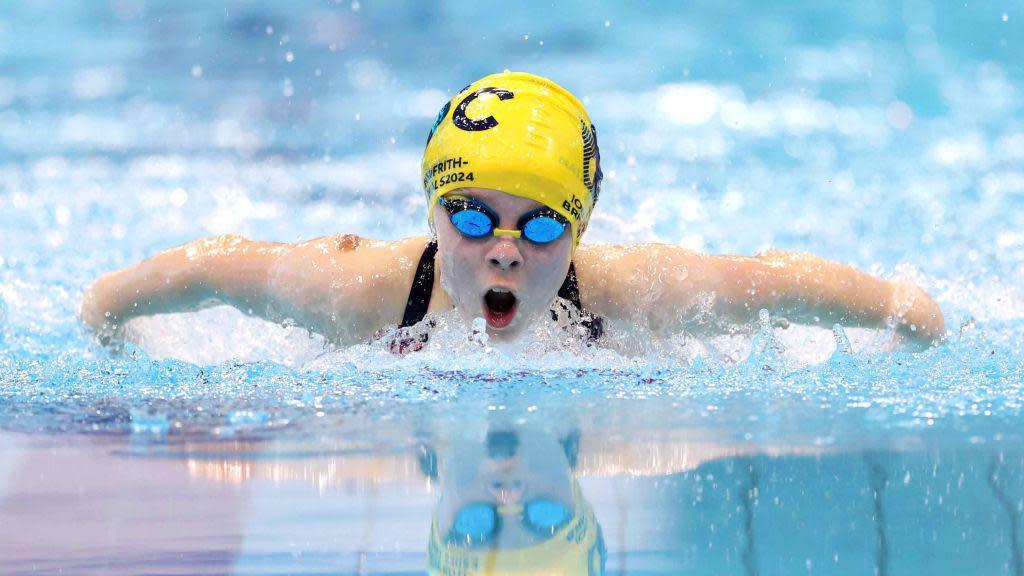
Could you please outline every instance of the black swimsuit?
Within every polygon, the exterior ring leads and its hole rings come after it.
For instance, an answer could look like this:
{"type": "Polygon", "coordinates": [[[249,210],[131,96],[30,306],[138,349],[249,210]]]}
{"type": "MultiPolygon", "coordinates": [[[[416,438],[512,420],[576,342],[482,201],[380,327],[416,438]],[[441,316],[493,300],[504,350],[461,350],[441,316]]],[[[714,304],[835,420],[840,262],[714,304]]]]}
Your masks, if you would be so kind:
{"type": "MultiPolygon", "coordinates": [[[[420,259],[410,291],[400,328],[400,333],[391,343],[392,352],[403,353],[418,350],[425,344],[429,337],[427,330],[417,335],[403,333],[403,329],[416,325],[425,318],[432,294],[435,270],[435,258],[437,250],[436,241],[432,240],[426,246],[420,259]]],[[[567,275],[557,294],[576,308],[579,317],[577,324],[582,327],[587,341],[596,341],[603,333],[603,323],[602,318],[592,315],[582,307],[574,265],[570,263],[567,275]]],[[[553,321],[558,319],[558,313],[553,309],[551,313],[553,321]]]]}

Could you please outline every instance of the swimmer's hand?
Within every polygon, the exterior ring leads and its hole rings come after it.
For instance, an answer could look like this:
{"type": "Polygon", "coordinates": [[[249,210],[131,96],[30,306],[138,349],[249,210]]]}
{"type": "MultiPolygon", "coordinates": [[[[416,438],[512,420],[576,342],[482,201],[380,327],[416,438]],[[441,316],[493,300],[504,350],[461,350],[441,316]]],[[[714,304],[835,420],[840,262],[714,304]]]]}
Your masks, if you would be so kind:
{"type": "Polygon", "coordinates": [[[943,314],[937,303],[922,289],[910,283],[901,281],[890,281],[891,296],[889,302],[888,316],[895,324],[896,334],[914,349],[923,349],[941,342],[946,338],[946,328],[943,314]]]}
{"type": "Polygon", "coordinates": [[[108,286],[113,275],[109,274],[102,277],[85,289],[79,313],[82,322],[93,332],[100,344],[111,349],[116,348],[123,339],[123,327],[119,317],[112,312],[108,300],[112,292],[108,286]]]}

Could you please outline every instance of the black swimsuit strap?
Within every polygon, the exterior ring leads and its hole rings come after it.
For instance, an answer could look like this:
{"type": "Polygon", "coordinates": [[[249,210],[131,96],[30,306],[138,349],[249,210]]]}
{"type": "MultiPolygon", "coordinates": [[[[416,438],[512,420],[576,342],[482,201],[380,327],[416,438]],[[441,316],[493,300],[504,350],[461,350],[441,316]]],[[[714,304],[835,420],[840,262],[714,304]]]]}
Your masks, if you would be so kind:
{"type": "MultiPolygon", "coordinates": [[[[426,315],[432,294],[435,270],[435,265],[434,261],[438,245],[434,239],[427,244],[419,261],[415,276],[411,287],[402,322],[400,327],[410,327],[422,321],[426,315]]],[[[558,292],[558,296],[568,301],[575,306],[581,317],[580,324],[589,331],[589,337],[595,340],[603,334],[603,323],[601,318],[590,314],[582,307],[575,268],[571,262],[565,279],[558,292]]]]}
{"type": "Polygon", "coordinates": [[[602,336],[603,332],[603,318],[595,316],[586,311],[582,304],[579,291],[577,277],[574,265],[571,261],[569,269],[564,281],[558,292],[558,296],[570,302],[580,314],[580,324],[587,329],[589,339],[596,340],[602,336]]]}
{"type": "Polygon", "coordinates": [[[576,273],[574,265],[571,261],[568,272],[558,292],[558,296],[568,301],[572,304],[579,310],[583,310],[580,298],[576,273]]]}
{"type": "Polygon", "coordinates": [[[402,322],[400,327],[410,327],[422,321],[427,312],[432,294],[434,281],[435,257],[437,249],[437,244],[435,240],[431,240],[426,246],[420,259],[410,291],[402,322]]]}

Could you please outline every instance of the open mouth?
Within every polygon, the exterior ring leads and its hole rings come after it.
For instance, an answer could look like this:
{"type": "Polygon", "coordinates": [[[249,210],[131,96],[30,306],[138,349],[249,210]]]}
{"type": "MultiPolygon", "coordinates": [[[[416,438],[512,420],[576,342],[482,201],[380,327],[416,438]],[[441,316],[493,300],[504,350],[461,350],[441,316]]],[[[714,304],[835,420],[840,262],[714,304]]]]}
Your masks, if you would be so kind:
{"type": "Polygon", "coordinates": [[[507,289],[495,288],[488,291],[484,297],[484,310],[487,323],[491,328],[503,328],[510,324],[515,315],[517,300],[513,293],[507,289]]]}

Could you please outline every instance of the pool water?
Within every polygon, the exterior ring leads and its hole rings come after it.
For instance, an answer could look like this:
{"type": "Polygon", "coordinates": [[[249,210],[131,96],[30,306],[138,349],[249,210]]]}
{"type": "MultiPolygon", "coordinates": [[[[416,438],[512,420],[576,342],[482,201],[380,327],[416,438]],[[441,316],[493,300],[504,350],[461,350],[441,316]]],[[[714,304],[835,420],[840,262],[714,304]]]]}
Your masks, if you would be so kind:
{"type": "Polygon", "coordinates": [[[82,2],[6,2],[0,13],[0,572],[7,574],[413,574],[519,562],[520,573],[697,574],[1024,574],[1024,231],[1023,13],[1015,3],[875,2],[765,6],[758,2],[522,3],[497,10],[483,4],[386,1],[220,2],[133,0],[82,2]],[[643,326],[613,335],[610,349],[556,344],[545,325],[516,346],[482,346],[449,314],[425,351],[398,358],[374,343],[334,350],[299,327],[271,325],[225,307],[132,321],[127,348],[115,355],[97,345],[76,319],[83,288],[101,274],[200,236],[231,232],[262,240],[292,241],[341,232],[388,239],[427,233],[417,166],[430,124],[446,98],[475,78],[507,68],[545,74],[580,96],[600,133],[605,184],[585,242],[663,242],[714,253],[752,254],[769,247],[807,251],[921,285],[940,302],[950,331],[946,344],[916,355],[896,348],[886,330],[801,328],[771,317],[717,338],[651,339],[643,326]],[[469,506],[494,503],[495,525],[469,506]],[[542,502],[534,519],[514,503],[542,502]]]}

